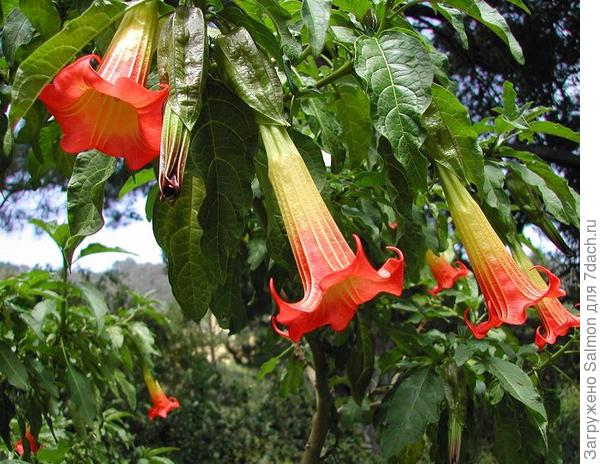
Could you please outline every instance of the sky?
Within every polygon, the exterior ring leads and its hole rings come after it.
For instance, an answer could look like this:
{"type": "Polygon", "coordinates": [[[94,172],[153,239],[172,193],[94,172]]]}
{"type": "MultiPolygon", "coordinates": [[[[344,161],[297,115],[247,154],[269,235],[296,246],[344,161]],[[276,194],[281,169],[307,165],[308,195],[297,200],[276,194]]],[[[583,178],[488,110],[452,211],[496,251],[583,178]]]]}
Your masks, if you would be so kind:
{"type": "MultiPolygon", "coordinates": [[[[137,255],[137,256],[119,253],[105,253],[84,257],[73,266],[73,270],[84,269],[96,272],[100,272],[110,269],[114,262],[130,258],[141,263],[162,263],[161,251],[154,238],[151,223],[144,220],[132,222],[128,225],[116,228],[105,227],[96,234],[86,239],[80,246],[78,250],[82,249],[87,245],[95,242],[112,247],[120,247],[137,255]]],[[[35,226],[28,224],[22,230],[11,232],[0,231],[0,262],[8,262],[19,265],[46,267],[47,266],[57,269],[63,264],[60,253],[53,241],[44,233],[38,233],[35,226]]],[[[134,207],[141,217],[145,217],[145,199],[139,194],[134,207]]],[[[65,221],[64,216],[57,221],[65,221]]]]}

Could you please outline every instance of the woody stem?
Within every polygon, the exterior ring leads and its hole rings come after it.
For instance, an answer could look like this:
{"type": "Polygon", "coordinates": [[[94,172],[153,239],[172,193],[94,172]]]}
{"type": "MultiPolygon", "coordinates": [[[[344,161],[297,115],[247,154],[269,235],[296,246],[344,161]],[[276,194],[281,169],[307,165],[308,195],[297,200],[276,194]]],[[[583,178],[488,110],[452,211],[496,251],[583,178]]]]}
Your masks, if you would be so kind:
{"type": "Polygon", "coordinates": [[[313,366],[315,370],[316,410],[313,416],[310,433],[301,462],[303,464],[315,464],[319,462],[320,455],[330,426],[330,412],[333,401],[328,383],[328,375],[327,362],[319,335],[312,333],[306,336],[313,355],[313,366]]]}

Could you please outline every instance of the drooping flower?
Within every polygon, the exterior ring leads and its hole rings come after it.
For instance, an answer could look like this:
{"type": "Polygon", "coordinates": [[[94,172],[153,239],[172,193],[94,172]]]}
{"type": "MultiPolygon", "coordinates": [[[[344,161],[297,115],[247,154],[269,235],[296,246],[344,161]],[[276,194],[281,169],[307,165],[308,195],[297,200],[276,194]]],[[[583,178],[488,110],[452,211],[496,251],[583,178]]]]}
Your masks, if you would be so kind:
{"type": "Polygon", "coordinates": [[[165,393],[162,389],[158,381],[154,379],[150,371],[147,367],[144,367],[143,372],[144,377],[151,399],[153,403],[153,407],[148,411],[148,419],[153,420],[157,417],[166,418],[170,411],[174,409],[180,408],[180,402],[174,397],[167,397],[165,393]]]}
{"type": "Polygon", "coordinates": [[[560,287],[560,279],[542,266],[534,266],[537,270],[545,274],[550,282],[541,289],[520,268],[512,258],[480,208],[460,181],[453,173],[442,166],[437,167],[453,221],[463,243],[477,280],[484,296],[488,311],[488,320],[476,325],[469,320],[469,310],[465,311],[464,319],[475,337],[479,339],[483,338],[489,330],[505,323],[519,325],[523,324],[527,319],[526,308],[536,304],[546,297],[550,298],[564,296],[564,292],[560,287]]]}
{"type": "Polygon", "coordinates": [[[260,125],[260,130],[267,153],[269,179],[273,187],[304,288],[304,298],[294,304],[283,300],[276,292],[273,279],[270,283],[271,292],[280,312],[271,321],[277,333],[296,342],[305,334],[320,327],[329,325],[335,331],[344,330],[356,312],[358,305],[370,300],[383,291],[398,296],[402,292],[404,264],[402,252],[394,247],[387,247],[398,256],[391,258],[377,271],[372,267],[364,253],[360,239],[355,235],[356,253],[348,245],[327,208],[303,160],[284,127],[260,125]],[[279,325],[288,327],[282,330],[279,325]]]}
{"type": "Polygon", "coordinates": [[[437,286],[433,289],[429,291],[432,295],[436,295],[443,290],[452,288],[455,284],[457,280],[468,275],[468,268],[460,261],[455,261],[456,266],[451,265],[445,258],[446,257],[436,255],[432,250],[427,250],[426,255],[426,260],[437,282],[437,286]]]}
{"type": "Polygon", "coordinates": [[[168,85],[161,84],[159,91],[146,90],[145,84],[149,72],[158,24],[158,8],[156,0],[152,0],[136,6],[126,13],[103,59],[95,55],[85,55],[60,71],[52,83],[47,85],[40,94],[40,100],[44,102],[62,129],[61,149],[69,153],[77,153],[92,149],[96,149],[110,156],[125,158],[127,166],[133,170],[141,168],[159,154],[161,136],[163,104],[168,94],[168,85]]]}
{"type": "MultiPolygon", "coordinates": [[[[37,453],[42,446],[38,444],[36,438],[31,434],[29,425],[27,426],[25,436],[29,444],[29,448],[31,453],[33,454],[37,453]]],[[[24,445],[21,437],[15,444],[15,451],[19,456],[23,456],[25,453],[24,445]]]]}
{"type": "MultiPolygon", "coordinates": [[[[562,303],[556,298],[544,298],[534,306],[542,322],[542,326],[536,328],[535,343],[540,351],[544,349],[545,345],[555,343],[558,337],[566,335],[570,328],[580,327],[580,318],[568,311],[562,303]]],[[[545,287],[545,282],[531,261],[521,248],[517,247],[513,249],[515,258],[523,270],[527,272],[533,282],[541,288],[545,287]]]]}

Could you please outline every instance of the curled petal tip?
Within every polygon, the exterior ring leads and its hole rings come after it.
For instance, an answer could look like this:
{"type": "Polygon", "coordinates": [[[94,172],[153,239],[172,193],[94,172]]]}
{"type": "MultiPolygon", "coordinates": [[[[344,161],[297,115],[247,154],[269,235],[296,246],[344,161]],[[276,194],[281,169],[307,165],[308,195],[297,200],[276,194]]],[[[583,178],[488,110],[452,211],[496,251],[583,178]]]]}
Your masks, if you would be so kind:
{"type": "Polygon", "coordinates": [[[485,338],[490,329],[494,328],[494,323],[491,319],[476,325],[471,322],[469,317],[470,309],[468,309],[463,313],[463,317],[465,322],[471,331],[474,337],[479,340],[485,338]]]}
{"type": "Polygon", "coordinates": [[[277,326],[276,316],[272,316],[271,319],[271,325],[274,331],[280,336],[292,342],[297,342],[297,340],[295,341],[290,337],[289,332],[286,328],[285,330],[279,328],[278,324],[277,326]]]}
{"type": "Polygon", "coordinates": [[[546,292],[543,296],[543,298],[558,298],[562,297],[566,295],[565,291],[560,287],[561,283],[560,278],[553,273],[545,267],[540,265],[535,265],[537,266],[533,266],[532,270],[534,269],[546,275],[548,279],[548,286],[546,292]]]}

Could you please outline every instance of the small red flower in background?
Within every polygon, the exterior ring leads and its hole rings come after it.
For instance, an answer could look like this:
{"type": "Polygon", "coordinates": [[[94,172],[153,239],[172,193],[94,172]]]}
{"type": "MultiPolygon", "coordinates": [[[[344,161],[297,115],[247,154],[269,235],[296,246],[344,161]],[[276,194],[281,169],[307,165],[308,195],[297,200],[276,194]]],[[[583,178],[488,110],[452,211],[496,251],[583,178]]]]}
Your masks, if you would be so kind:
{"type": "MultiPolygon", "coordinates": [[[[29,444],[30,453],[34,454],[38,452],[42,445],[38,445],[36,438],[30,433],[30,429],[27,425],[25,436],[29,444]]],[[[24,445],[21,437],[15,444],[15,451],[19,456],[23,456],[25,453],[24,445]]]]}
{"type": "Polygon", "coordinates": [[[144,377],[151,399],[153,403],[153,407],[148,411],[148,419],[153,420],[157,417],[166,418],[170,411],[174,409],[180,408],[180,404],[175,397],[167,397],[160,385],[158,381],[154,379],[149,369],[144,368],[143,373],[144,377]]]}
{"type": "MultiPolygon", "coordinates": [[[[580,321],[579,316],[574,315],[566,309],[564,305],[556,298],[545,298],[536,304],[535,308],[542,322],[542,326],[537,328],[535,336],[535,343],[540,351],[544,349],[545,345],[555,343],[558,337],[566,335],[571,328],[580,327],[580,321]]],[[[536,285],[542,287],[546,284],[543,279],[531,261],[521,248],[515,248],[514,253],[515,258],[520,265],[522,269],[526,271],[536,285]]]]}
{"type": "Polygon", "coordinates": [[[87,55],[78,59],[58,73],[51,84],[47,85],[40,94],[40,100],[44,102],[62,129],[61,149],[69,153],[77,153],[95,148],[109,156],[124,157],[127,165],[132,171],[140,168],[159,155],[163,114],[163,104],[168,95],[168,86],[162,83],[159,91],[151,91],[144,87],[149,72],[158,24],[158,9],[156,1],[150,1],[135,7],[126,13],[103,59],[95,55],[87,55]],[[99,64],[98,71],[94,69],[94,61],[99,64]]]}
{"type": "Polygon", "coordinates": [[[475,275],[485,299],[488,311],[488,320],[476,325],[469,320],[469,310],[465,311],[464,316],[465,321],[477,339],[484,338],[489,330],[505,323],[517,325],[524,324],[527,318],[526,309],[539,303],[542,299],[564,296],[564,292],[560,287],[560,279],[542,266],[534,266],[537,270],[543,272],[550,281],[541,288],[520,268],[510,255],[480,208],[460,181],[453,173],[442,166],[437,167],[453,221],[463,243],[475,275]]]}
{"type": "Polygon", "coordinates": [[[355,235],[356,253],[348,245],[327,208],[303,160],[285,129],[279,126],[259,126],[267,154],[269,178],[273,187],[304,288],[304,298],[295,304],[284,301],[276,292],[273,279],[270,283],[271,293],[280,312],[272,319],[273,328],[278,334],[297,342],[305,334],[328,324],[335,331],[343,331],[352,319],[359,305],[384,292],[398,296],[402,293],[404,264],[402,253],[397,248],[387,247],[399,257],[389,259],[379,270],[375,270],[370,264],[363,250],[360,239],[355,235]],[[287,326],[284,331],[278,325],[287,326]]]}
{"type": "Polygon", "coordinates": [[[453,266],[442,256],[438,256],[432,250],[427,250],[426,255],[426,260],[437,282],[437,286],[433,289],[429,291],[432,295],[436,295],[443,290],[452,288],[455,284],[457,280],[468,275],[468,268],[460,261],[455,261],[457,267],[453,266]]]}

